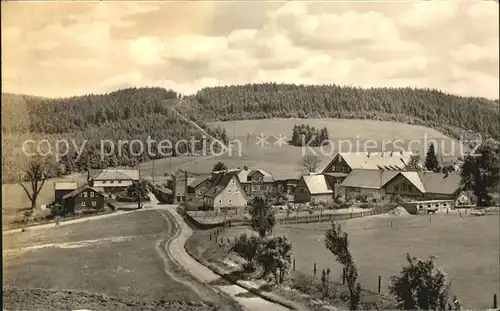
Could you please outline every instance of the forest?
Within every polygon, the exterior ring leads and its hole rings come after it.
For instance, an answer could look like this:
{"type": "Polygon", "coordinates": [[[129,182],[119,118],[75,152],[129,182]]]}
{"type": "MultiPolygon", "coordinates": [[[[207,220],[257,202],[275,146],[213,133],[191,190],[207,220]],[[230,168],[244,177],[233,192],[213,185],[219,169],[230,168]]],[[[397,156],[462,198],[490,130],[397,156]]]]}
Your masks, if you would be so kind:
{"type": "MultiPolygon", "coordinates": [[[[141,89],[126,89],[104,95],[92,95],[62,99],[49,99],[2,93],[2,182],[13,182],[19,180],[27,158],[22,151],[23,142],[30,139],[37,143],[43,140],[49,140],[54,151],[57,140],[70,140],[70,152],[54,165],[53,176],[82,172],[89,168],[96,169],[109,167],[126,166],[132,167],[141,162],[160,157],[157,144],[152,143],[150,155],[146,150],[139,156],[132,156],[129,151],[139,154],[139,144],[124,144],[120,150],[117,146],[111,151],[111,143],[102,144],[101,140],[110,140],[115,146],[121,141],[141,140],[145,145],[148,139],[157,142],[168,139],[172,146],[184,139],[189,141],[194,137],[199,143],[194,144],[194,151],[191,144],[179,143],[178,151],[182,153],[201,151],[203,135],[190,124],[177,117],[172,111],[169,100],[175,100],[178,96],[175,92],[156,88],[143,88],[141,89]],[[84,151],[78,158],[75,146],[82,146],[85,140],[84,151]],[[105,145],[104,151],[110,155],[101,159],[101,145],[105,145]]],[[[209,129],[204,123],[200,124],[209,134],[226,143],[228,139],[225,130],[220,128],[209,129]]],[[[175,149],[169,155],[176,156],[175,149]]]]}
{"type": "MultiPolygon", "coordinates": [[[[101,168],[119,166],[128,166],[157,157],[154,144],[152,154],[145,153],[136,157],[117,149],[108,157],[101,159],[100,140],[123,141],[152,139],[158,141],[168,138],[174,145],[178,140],[195,138],[201,140],[202,134],[190,124],[177,117],[173,109],[198,124],[217,139],[228,143],[227,133],[222,128],[208,129],[205,122],[279,117],[371,119],[429,126],[457,138],[465,132],[480,133],[498,140],[499,126],[498,102],[481,98],[463,97],[428,89],[396,88],[379,88],[365,89],[332,85],[326,86],[310,86],[268,83],[206,88],[199,91],[196,95],[182,98],[176,91],[159,88],[129,88],[106,94],[54,99],[14,94],[2,94],[2,182],[13,182],[18,180],[26,159],[21,151],[22,144],[27,139],[38,141],[46,139],[52,142],[63,139],[72,140],[78,145],[86,141],[84,152],[79,158],[74,149],[55,166],[53,175],[84,171],[88,168],[101,168]]],[[[309,129],[298,126],[298,134],[328,137],[328,133],[319,129],[309,129]]],[[[202,144],[196,144],[191,152],[199,151],[202,144]]],[[[180,148],[180,152],[192,147],[188,144],[180,148]]],[[[300,140],[291,143],[301,144],[300,140]]]]}
{"type": "Polygon", "coordinates": [[[179,108],[184,112],[196,116],[199,120],[212,121],[226,121],[244,119],[286,118],[329,118],[352,119],[370,119],[384,121],[392,121],[431,127],[455,138],[459,138],[465,130],[497,139],[500,133],[499,122],[499,107],[498,100],[494,101],[476,97],[466,97],[448,94],[432,89],[398,88],[375,88],[365,89],[346,86],[328,85],[314,86],[268,83],[204,88],[194,96],[185,99],[186,104],[179,108]]]}

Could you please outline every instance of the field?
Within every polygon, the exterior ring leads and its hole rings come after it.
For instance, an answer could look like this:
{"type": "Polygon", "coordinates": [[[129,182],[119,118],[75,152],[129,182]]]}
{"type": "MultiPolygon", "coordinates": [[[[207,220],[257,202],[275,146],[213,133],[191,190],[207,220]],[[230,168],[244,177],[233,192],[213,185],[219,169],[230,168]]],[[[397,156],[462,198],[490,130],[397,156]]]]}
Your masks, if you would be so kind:
{"type": "Polygon", "coordinates": [[[43,230],[27,231],[23,233],[4,235],[3,242],[4,284],[21,287],[34,287],[81,290],[144,302],[156,300],[201,300],[198,296],[186,286],[175,281],[166,271],[166,263],[157,249],[157,244],[171,234],[169,224],[155,211],[143,211],[90,222],[43,230]],[[26,248],[22,253],[13,249],[26,248]]]}
{"type": "MultiPolygon", "coordinates": [[[[225,155],[187,165],[185,168],[194,172],[209,172],[217,161],[223,161],[229,167],[240,167],[244,165],[266,169],[277,178],[296,178],[301,172],[300,160],[303,155],[302,148],[293,146],[286,143],[281,146],[275,143],[278,135],[287,136],[287,140],[291,139],[293,125],[302,123],[317,127],[327,127],[329,134],[329,138],[333,143],[332,147],[325,147],[322,152],[319,147],[313,148],[318,154],[322,161],[320,168],[325,167],[339,149],[344,152],[359,152],[387,150],[402,148],[407,149],[411,141],[412,150],[422,152],[434,138],[437,150],[442,150],[448,154],[453,153],[457,155],[460,150],[460,146],[458,142],[435,130],[425,127],[392,122],[385,122],[369,120],[313,119],[263,119],[210,123],[211,128],[219,126],[226,129],[229,138],[240,142],[234,144],[234,149],[232,155],[225,155]],[[257,137],[262,133],[268,137],[269,144],[259,145],[257,137]],[[364,145],[369,139],[375,142],[364,145]],[[400,139],[400,142],[390,143],[395,139],[400,139]],[[383,148],[383,140],[387,141],[383,148]]],[[[445,156],[444,161],[456,156],[445,156]]]]}
{"type": "MultiPolygon", "coordinates": [[[[437,256],[437,266],[447,273],[452,282],[452,292],[457,295],[465,307],[484,309],[492,307],[494,293],[499,293],[500,280],[498,263],[500,259],[498,251],[499,235],[499,219],[497,215],[481,217],[460,217],[456,215],[437,215],[432,217],[432,223],[426,216],[378,216],[342,221],[343,227],[349,235],[352,252],[360,271],[360,281],[365,288],[377,290],[378,275],[382,276],[382,292],[386,292],[390,276],[398,274],[401,268],[406,262],[406,253],[425,259],[432,255],[437,256]]],[[[332,254],[324,247],[324,230],[329,227],[328,223],[316,224],[294,225],[276,228],[275,233],[287,235],[293,243],[297,270],[313,275],[313,264],[316,263],[318,271],[328,268],[332,269],[332,278],[341,280],[342,267],[334,262],[332,254]]]]}

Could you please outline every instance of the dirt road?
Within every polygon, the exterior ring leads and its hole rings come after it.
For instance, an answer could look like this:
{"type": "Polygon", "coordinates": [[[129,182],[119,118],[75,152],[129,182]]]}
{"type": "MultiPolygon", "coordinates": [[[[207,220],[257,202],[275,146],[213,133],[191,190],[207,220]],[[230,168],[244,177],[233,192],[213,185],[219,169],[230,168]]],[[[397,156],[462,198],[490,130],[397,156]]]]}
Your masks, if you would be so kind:
{"type": "MultiPolygon", "coordinates": [[[[184,220],[176,211],[174,206],[170,206],[160,212],[167,220],[169,217],[173,218],[178,225],[180,230],[178,236],[172,240],[168,246],[167,252],[170,254],[171,258],[184,268],[184,269],[199,281],[206,284],[222,279],[218,275],[208,268],[199,263],[188,254],[184,247],[187,240],[192,234],[191,230],[184,220]]],[[[246,311],[259,311],[263,310],[270,311],[284,311],[289,309],[277,304],[270,302],[259,297],[236,285],[217,285],[214,287],[227,294],[237,301],[246,311]]],[[[156,199],[152,200],[153,207],[158,202],[156,199]]]]}

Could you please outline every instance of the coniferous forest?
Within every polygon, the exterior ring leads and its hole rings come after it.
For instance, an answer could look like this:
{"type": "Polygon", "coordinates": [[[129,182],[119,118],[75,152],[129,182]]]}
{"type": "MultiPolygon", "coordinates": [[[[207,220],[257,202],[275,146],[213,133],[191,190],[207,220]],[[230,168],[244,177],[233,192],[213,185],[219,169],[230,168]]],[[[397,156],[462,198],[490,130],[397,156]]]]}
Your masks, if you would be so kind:
{"type": "MultiPolygon", "coordinates": [[[[22,158],[21,145],[26,139],[54,141],[60,139],[67,139],[80,146],[83,141],[87,141],[82,157],[77,158],[74,148],[56,167],[54,175],[83,171],[87,169],[131,165],[154,158],[155,146],[152,154],[145,153],[139,157],[132,157],[126,152],[115,150],[105,160],[101,159],[100,140],[129,141],[136,139],[144,141],[149,137],[156,141],[167,139],[174,143],[182,139],[190,140],[192,136],[201,141],[201,133],[190,124],[177,116],[171,108],[175,105],[175,110],[206,129],[205,122],[279,117],[371,119],[429,126],[453,137],[459,137],[464,131],[478,133],[498,139],[499,127],[499,102],[485,99],[452,95],[435,90],[404,88],[379,88],[365,89],[332,85],[328,86],[307,86],[269,83],[207,88],[201,90],[195,95],[180,99],[180,95],[174,91],[160,88],[131,88],[101,95],[89,95],[67,98],[54,99],[12,94],[2,94],[2,156],[3,182],[17,181],[21,171],[22,158]]],[[[294,132],[305,135],[329,136],[322,130],[297,126],[294,132]]],[[[208,131],[218,139],[227,142],[225,130],[219,128],[208,131]]],[[[189,144],[179,149],[191,148],[189,144]]],[[[302,144],[300,140],[291,144],[302,144]]]]}

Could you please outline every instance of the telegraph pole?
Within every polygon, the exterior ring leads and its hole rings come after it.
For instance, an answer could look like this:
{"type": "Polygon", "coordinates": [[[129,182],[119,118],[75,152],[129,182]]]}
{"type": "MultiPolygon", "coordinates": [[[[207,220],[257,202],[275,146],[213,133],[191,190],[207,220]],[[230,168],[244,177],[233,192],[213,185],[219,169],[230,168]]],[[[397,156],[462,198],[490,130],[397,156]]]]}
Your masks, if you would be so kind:
{"type": "Polygon", "coordinates": [[[184,201],[185,203],[185,207],[187,207],[188,197],[188,174],[187,169],[184,173],[185,179],[185,197],[184,201]]]}
{"type": "Polygon", "coordinates": [[[152,183],[154,186],[155,182],[155,160],[153,157],[152,162],[152,183]]]}

